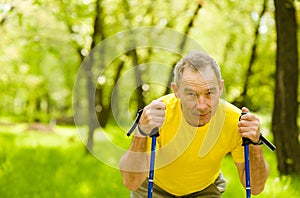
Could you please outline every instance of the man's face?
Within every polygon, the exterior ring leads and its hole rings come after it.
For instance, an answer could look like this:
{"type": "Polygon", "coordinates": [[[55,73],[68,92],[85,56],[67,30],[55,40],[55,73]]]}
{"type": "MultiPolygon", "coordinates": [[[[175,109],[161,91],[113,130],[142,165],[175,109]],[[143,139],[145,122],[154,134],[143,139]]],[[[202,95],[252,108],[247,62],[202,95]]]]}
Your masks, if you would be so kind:
{"type": "Polygon", "coordinates": [[[208,123],[216,111],[218,106],[219,99],[222,93],[223,86],[224,82],[223,80],[219,83],[216,76],[214,72],[211,68],[207,67],[202,71],[196,71],[188,67],[183,70],[182,78],[179,82],[179,86],[174,83],[172,85],[174,92],[175,96],[180,99],[182,111],[183,115],[185,119],[191,126],[198,127],[203,126],[208,123]]]}

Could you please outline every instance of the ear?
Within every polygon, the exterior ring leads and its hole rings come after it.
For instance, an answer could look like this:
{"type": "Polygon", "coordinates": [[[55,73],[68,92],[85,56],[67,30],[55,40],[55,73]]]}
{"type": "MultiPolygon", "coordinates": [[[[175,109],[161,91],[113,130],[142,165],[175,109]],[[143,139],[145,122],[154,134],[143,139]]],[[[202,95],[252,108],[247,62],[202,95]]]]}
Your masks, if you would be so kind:
{"type": "Polygon", "coordinates": [[[177,87],[176,83],[173,82],[171,85],[174,93],[177,99],[178,97],[179,99],[179,94],[178,85],[177,87]]]}
{"type": "Polygon", "coordinates": [[[220,98],[223,92],[224,82],[223,78],[220,83],[219,88],[220,98]]]}

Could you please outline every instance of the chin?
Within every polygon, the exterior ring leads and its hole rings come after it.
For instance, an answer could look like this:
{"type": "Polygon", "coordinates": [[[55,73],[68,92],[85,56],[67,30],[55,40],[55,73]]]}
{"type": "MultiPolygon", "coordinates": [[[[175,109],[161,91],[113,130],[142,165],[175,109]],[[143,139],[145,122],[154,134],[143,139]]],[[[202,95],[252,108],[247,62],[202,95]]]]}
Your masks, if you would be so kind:
{"type": "Polygon", "coordinates": [[[196,127],[201,127],[206,125],[208,123],[204,122],[206,123],[201,122],[203,123],[195,122],[188,122],[191,126],[196,127]]]}
{"type": "Polygon", "coordinates": [[[209,121],[210,120],[206,121],[202,121],[204,120],[200,121],[197,123],[198,128],[199,127],[201,127],[206,125],[209,121]]]}

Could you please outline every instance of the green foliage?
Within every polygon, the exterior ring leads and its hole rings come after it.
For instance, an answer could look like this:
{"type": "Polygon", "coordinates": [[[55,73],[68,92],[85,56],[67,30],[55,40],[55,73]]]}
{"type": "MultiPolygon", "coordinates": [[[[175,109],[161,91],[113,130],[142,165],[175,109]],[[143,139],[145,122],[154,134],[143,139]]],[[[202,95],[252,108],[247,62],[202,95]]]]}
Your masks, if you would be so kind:
{"type": "Polygon", "coordinates": [[[26,121],[31,121],[36,120],[47,121],[58,111],[65,112],[71,105],[71,94],[75,72],[79,64],[78,57],[74,56],[74,50],[70,44],[70,37],[66,34],[66,30],[63,24],[59,23],[49,10],[48,8],[35,3],[31,3],[27,1],[16,4],[10,3],[0,5],[10,5],[15,7],[1,27],[1,39],[0,43],[1,49],[1,69],[0,82],[1,86],[0,93],[2,99],[1,106],[1,112],[11,114],[22,115],[26,121]],[[48,114],[51,113],[45,120],[37,114],[48,114]]]}
{"type": "MultiPolygon", "coordinates": [[[[142,26],[152,26],[169,27],[183,33],[189,22],[197,5],[196,1],[155,1],[149,0],[141,2],[137,1],[108,0],[100,1],[100,10],[96,9],[96,0],[84,1],[60,1],[36,0],[16,3],[10,2],[0,3],[0,8],[3,12],[3,20],[0,26],[1,31],[0,52],[0,95],[2,99],[0,107],[1,114],[17,114],[27,121],[37,120],[46,122],[53,118],[71,116],[71,100],[74,82],[81,61],[88,53],[94,38],[98,38],[97,43],[121,31],[142,26]],[[93,38],[95,15],[99,15],[102,35],[93,38]]],[[[248,1],[205,1],[188,33],[197,42],[220,63],[226,84],[226,99],[233,101],[242,91],[251,49],[253,43],[254,29],[258,21],[257,17],[262,8],[262,0],[257,2],[248,1]]],[[[275,41],[274,18],[273,14],[274,8],[272,1],[268,1],[268,10],[261,21],[260,33],[258,41],[258,54],[255,62],[253,74],[249,83],[249,101],[250,109],[259,110],[270,112],[272,107],[273,93],[273,75],[275,67],[275,41]]],[[[171,66],[176,59],[161,50],[154,50],[150,52],[144,49],[137,49],[139,64],[148,61],[159,61],[171,66]]],[[[110,100],[109,92],[114,86],[113,76],[115,76],[117,67],[111,66],[104,88],[104,95],[102,100],[110,100]]],[[[146,103],[159,96],[164,92],[162,87],[154,85],[152,89],[144,93],[146,103]]],[[[142,80],[146,82],[153,73],[146,68],[142,73],[142,80]]],[[[129,58],[123,70],[123,74],[134,66],[129,58]]],[[[160,79],[168,79],[169,72],[153,72],[160,75],[160,79]]],[[[135,111],[136,97],[134,93],[130,109],[135,111]]],[[[132,90],[130,82],[124,89],[132,90]]],[[[120,104],[125,103],[120,96],[120,104]]],[[[123,55],[120,59],[124,59],[123,55]]]]}
{"type": "MultiPolygon", "coordinates": [[[[224,97],[231,102],[238,97],[242,92],[246,77],[246,72],[248,68],[252,46],[254,43],[254,37],[255,27],[258,23],[260,13],[262,9],[263,1],[214,1],[205,4],[205,7],[201,10],[199,18],[192,31],[191,36],[201,44],[206,51],[214,57],[220,65],[225,83],[226,92],[224,97]]],[[[275,69],[275,51],[276,43],[275,20],[272,13],[274,10],[272,1],[268,1],[267,10],[260,23],[259,32],[257,43],[257,56],[253,68],[253,73],[249,80],[248,85],[249,90],[248,95],[249,101],[247,101],[250,109],[255,110],[260,110],[266,112],[270,112],[272,108],[273,94],[273,76],[275,69]]]]}

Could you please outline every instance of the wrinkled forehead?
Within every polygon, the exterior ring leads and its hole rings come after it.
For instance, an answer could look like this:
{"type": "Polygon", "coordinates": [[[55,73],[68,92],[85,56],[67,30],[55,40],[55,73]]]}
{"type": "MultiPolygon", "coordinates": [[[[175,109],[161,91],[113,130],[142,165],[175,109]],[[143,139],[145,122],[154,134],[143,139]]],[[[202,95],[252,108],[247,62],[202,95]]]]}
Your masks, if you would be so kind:
{"type": "Polygon", "coordinates": [[[206,67],[200,70],[196,70],[192,68],[186,67],[188,68],[184,68],[182,75],[182,80],[181,78],[182,83],[186,83],[191,82],[199,84],[218,84],[218,79],[214,72],[210,67],[206,67]]]}
{"type": "Polygon", "coordinates": [[[185,71],[183,71],[182,79],[181,79],[179,87],[181,87],[183,91],[189,91],[204,92],[216,90],[218,89],[219,85],[218,79],[213,71],[208,69],[200,72],[200,71],[193,69],[187,69],[187,67],[185,71]]]}

